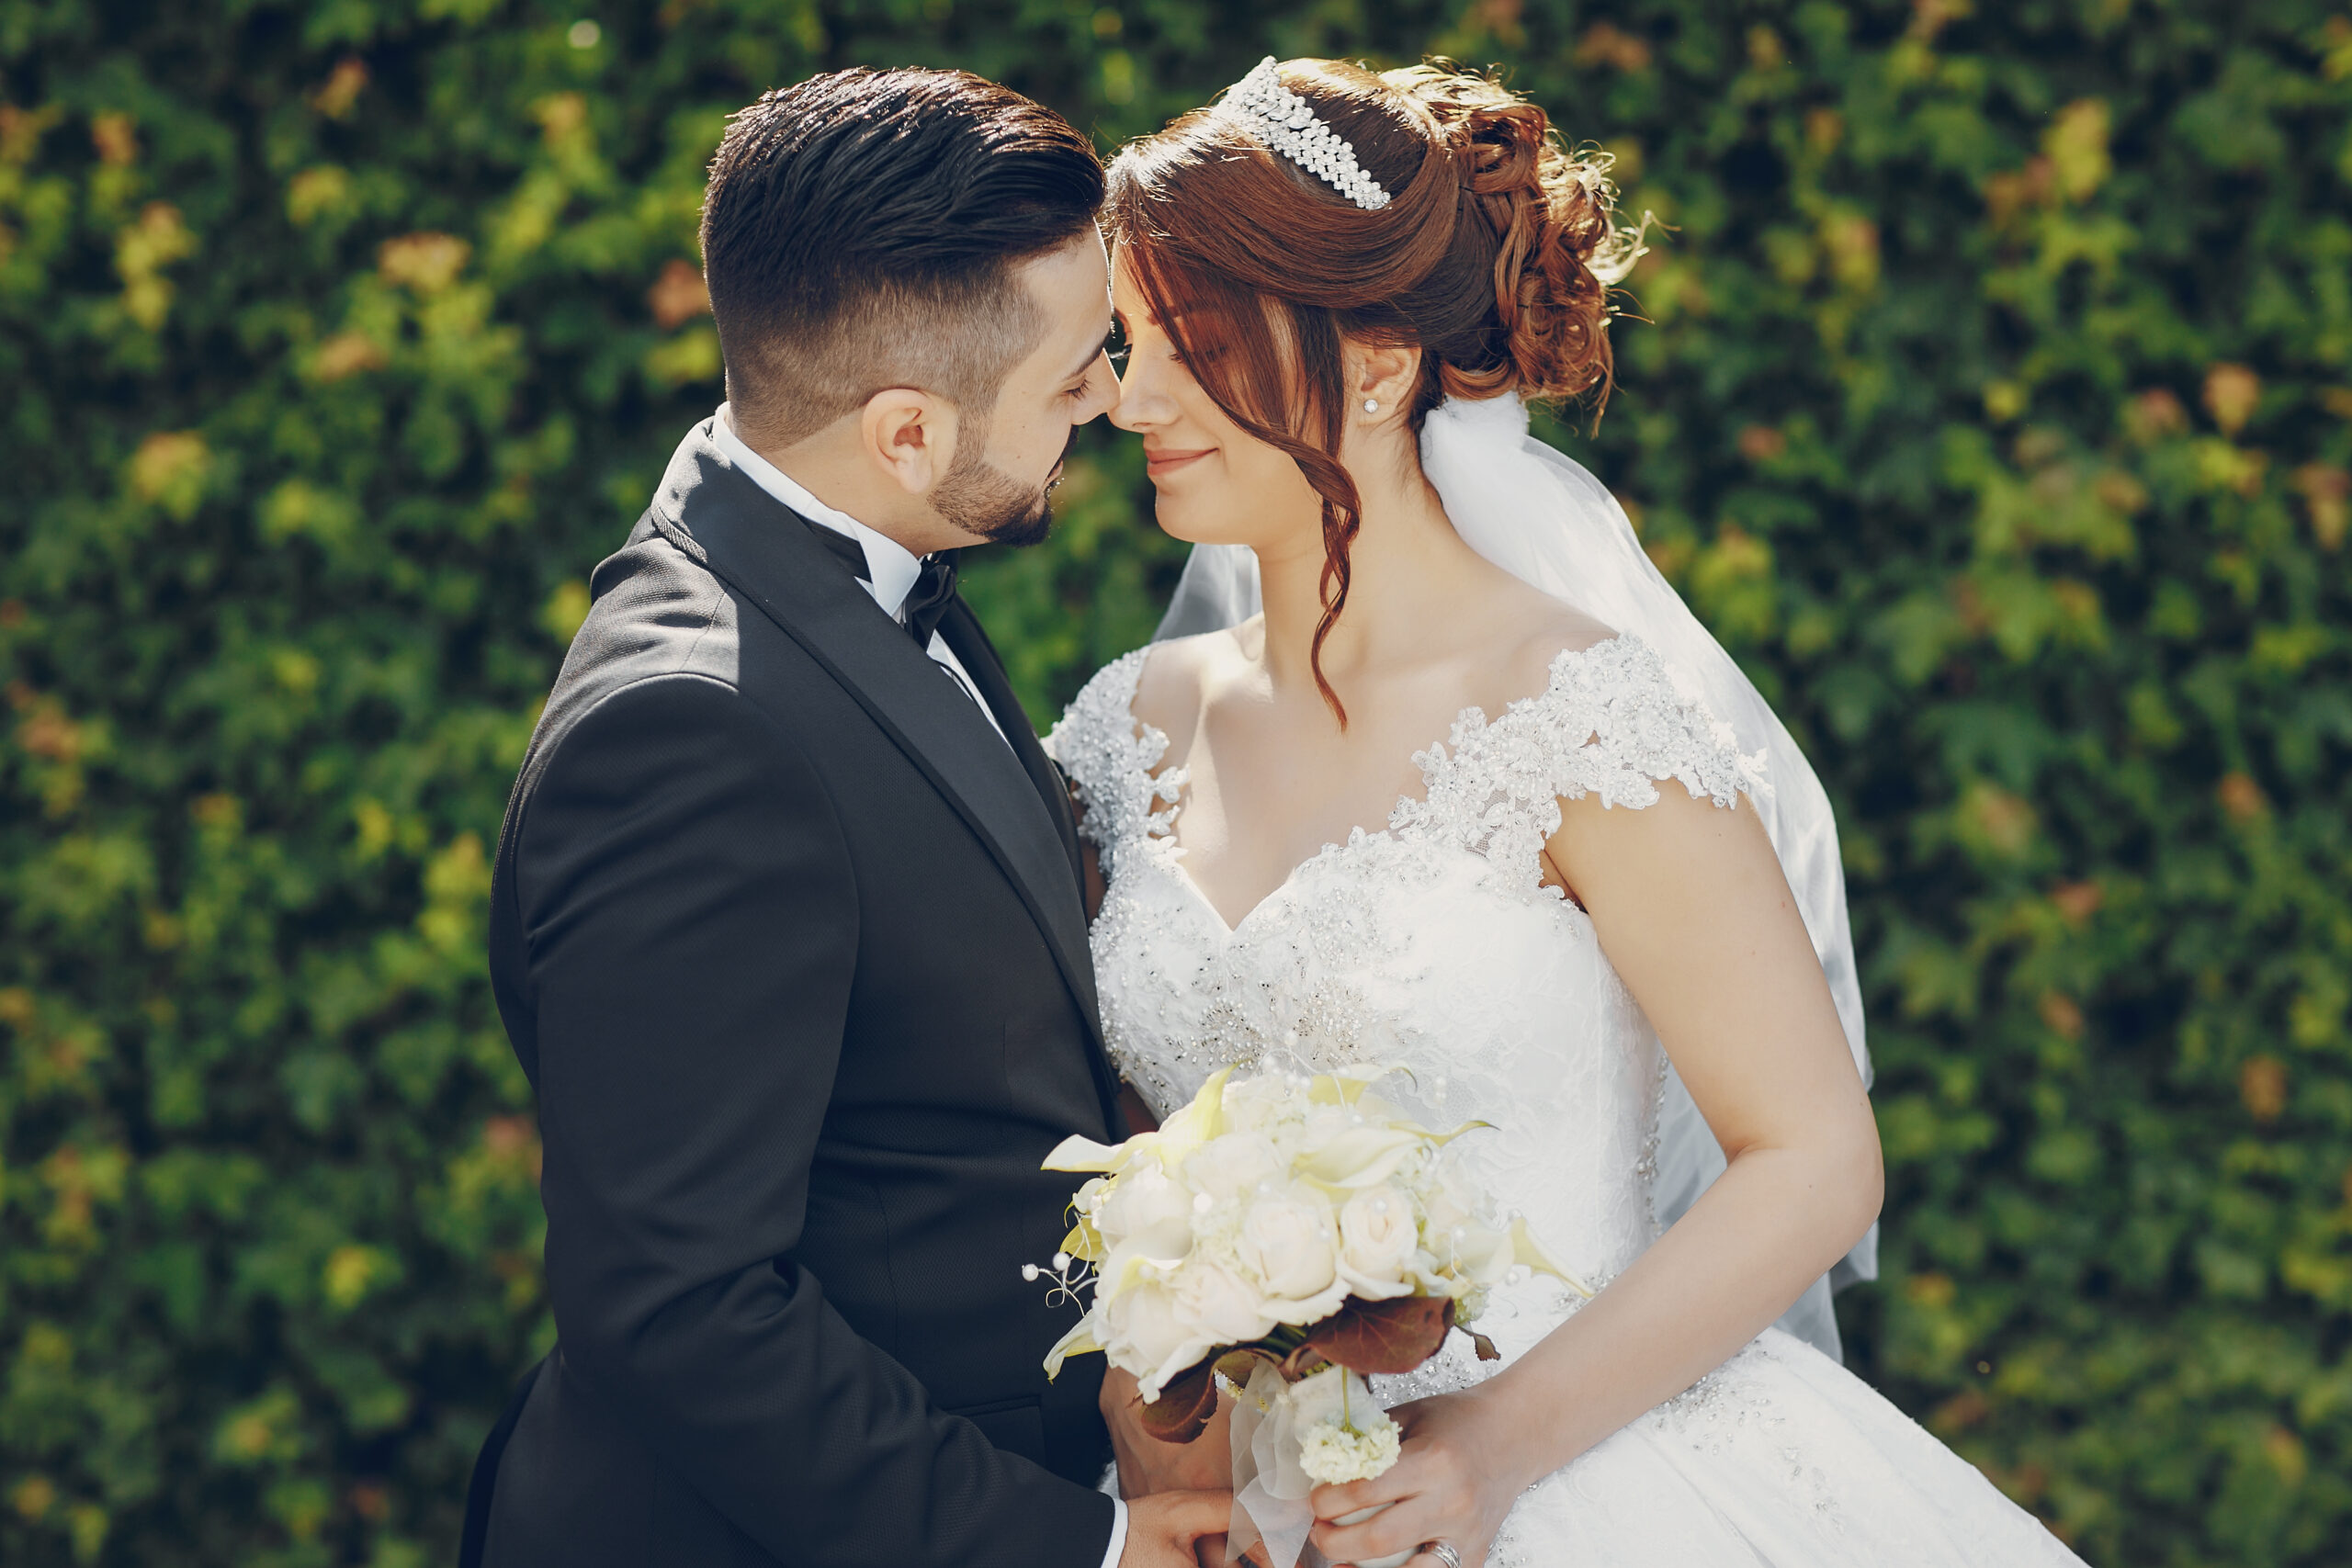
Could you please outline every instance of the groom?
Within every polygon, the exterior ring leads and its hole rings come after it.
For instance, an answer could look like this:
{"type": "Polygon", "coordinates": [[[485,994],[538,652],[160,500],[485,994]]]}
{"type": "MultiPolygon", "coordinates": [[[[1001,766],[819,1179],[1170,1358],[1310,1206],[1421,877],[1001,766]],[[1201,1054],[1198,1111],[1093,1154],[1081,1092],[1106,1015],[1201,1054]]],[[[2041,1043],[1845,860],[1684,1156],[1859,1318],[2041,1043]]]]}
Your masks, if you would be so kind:
{"type": "Polygon", "coordinates": [[[846,71],[771,94],[736,116],[712,165],[701,240],[730,400],[682,442],[644,519],[594,577],[594,602],[546,706],[510,803],[496,868],[490,951],[499,1008],[540,1106],[547,1270],[559,1339],[484,1447],[469,1507],[465,1561],[506,1568],[806,1564],[817,1568],[1177,1568],[1227,1516],[1223,1494],[1170,1493],[1123,1505],[1093,1489],[1110,1450],[1091,1359],[1046,1382],[1039,1362],[1069,1321],[1020,1270],[1059,1248],[1070,1181],[1037,1168],[1063,1137],[1124,1133],[1099,1028],[1069,804],[976,618],[955,592],[955,548],[1038,542],[1073,431],[1114,403],[1099,165],[1085,138],[1027,98],[962,73],[846,71]]]}

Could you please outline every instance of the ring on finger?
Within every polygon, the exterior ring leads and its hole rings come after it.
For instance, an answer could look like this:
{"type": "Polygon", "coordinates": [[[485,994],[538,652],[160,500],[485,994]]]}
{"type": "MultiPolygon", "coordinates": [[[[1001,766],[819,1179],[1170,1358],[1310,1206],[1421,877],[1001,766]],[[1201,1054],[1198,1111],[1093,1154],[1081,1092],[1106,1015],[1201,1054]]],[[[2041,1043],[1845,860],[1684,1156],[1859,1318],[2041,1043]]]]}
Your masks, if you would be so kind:
{"type": "Polygon", "coordinates": [[[1419,1552],[1436,1559],[1442,1568],[1464,1568],[1463,1560],[1454,1547],[1443,1540],[1432,1540],[1422,1543],[1419,1549],[1419,1552]]]}

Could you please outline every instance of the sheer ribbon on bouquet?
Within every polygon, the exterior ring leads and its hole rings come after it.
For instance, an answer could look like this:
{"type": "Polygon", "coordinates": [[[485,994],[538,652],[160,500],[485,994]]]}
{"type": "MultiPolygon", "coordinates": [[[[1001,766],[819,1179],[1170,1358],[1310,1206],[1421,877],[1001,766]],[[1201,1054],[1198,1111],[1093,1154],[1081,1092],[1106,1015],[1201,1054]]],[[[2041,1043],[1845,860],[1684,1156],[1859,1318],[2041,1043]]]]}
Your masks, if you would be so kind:
{"type": "MultiPolygon", "coordinates": [[[[1871,1077],[1836,828],[1827,796],[1799,746],[1756,688],[1649,560],[1618,502],[1587,469],[1532,437],[1521,400],[1510,393],[1475,401],[1450,398],[1426,418],[1420,440],[1422,467],[1458,534],[1476,552],[1540,590],[1656,649],[1683,691],[1733,728],[1743,754],[1764,753],[1770,793],[1755,802],[1805,921],[1864,1084],[1871,1077]]],[[[1261,610],[1257,558],[1245,546],[1195,546],[1155,640],[1225,628],[1261,610]]],[[[1659,1223],[1669,1225],[1724,1170],[1724,1156],[1678,1076],[1669,1071],[1662,1106],[1656,1192],[1659,1223]]],[[[1876,1277],[1876,1225],[1828,1277],[1817,1281],[1781,1320],[1781,1325],[1836,1358],[1840,1350],[1829,1298],[1833,1286],[1876,1277]]]]}
{"type": "MultiPolygon", "coordinates": [[[[1329,1561],[1306,1539],[1317,1518],[1307,1499],[1317,1483],[1301,1463],[1302,1433],[1313,1421],[1329,1416],[1334,1387],[1343,1384],[1359,1409],[1375,1413],[1381,1408],[1364,1380],[1353,1372],[1331,1367],[1303,1386],[1288,1384],[1270,1365],[1257,1364],[1247,1386],[1235,1390],[1229,1437],[1235,1503],[1227,1550],[1227,1563],[1238,1566],[1254,1548],[1258,1556],[1246,1560],[1252,1568],[1332,1568],[1329,1561]]],[[[1409,1549],[1393,1555],[1360,1561],[1350,1568],[1402,1568],[1417,1552],[1409,1549]]],[[[1341,1517],[1338,1523],[1357,1524],[1381,1511],[1377,1506],[1341,1517]]]]}

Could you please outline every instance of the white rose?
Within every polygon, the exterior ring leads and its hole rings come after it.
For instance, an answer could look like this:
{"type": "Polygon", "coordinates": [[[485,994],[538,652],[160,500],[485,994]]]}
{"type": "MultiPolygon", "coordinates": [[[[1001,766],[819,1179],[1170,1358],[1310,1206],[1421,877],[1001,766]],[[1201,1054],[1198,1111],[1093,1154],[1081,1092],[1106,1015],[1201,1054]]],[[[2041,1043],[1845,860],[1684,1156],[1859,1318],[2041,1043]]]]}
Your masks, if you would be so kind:
{"type": "Polygon", "coordinates": [[[1185,1162],[1185,1177],[1193,1187],[1220,1201],[1251,1191],[1282,1174],[1282,1166],[1271,1143],[1261,1134],[1247,1132],[1229,1133],[1209,1142],[1185,1162]]]}
{"type": "Polygon", "coordinates": [[[1163,1261],[1181,1259],[1191,1249],[1192,1193],[1155,1161],[1129,1168],[1114,1183],[1102,1203],[1096,1224],[1108,1247],[1163,1261]]]}
{"type": "Polygon", "coordinates": [[[1139,1279],[1127,1289],[1110,1298],[1104,1306],[1105,1351],[1112,1363],[1139,1377],[1150,1376],[1194,1337],[1192,1331],[1178,1317],[1172,1294],[1157,1282],[1139,1279]]]}
{"type": "Polygon", "coordinates": [[[1346,1292],[1338,1282],[1334,1229],[1328,1201],[1301,1184],[1281,1194],[1261,1196],[1249,1206],[1243,1216],[1238,1245],[1240,1262],[1262,1282],[1267,1298],[1261,1308],[1275,1320],[1303,1326],[1334,1312],[1346,1292]]]}
{"type": "Polygon", "coordinates": [[[1256,1293],[1233,1271],[1218,1264],[1194,1259],[1181,1271],[1175,1282],[1175,1316],[1193,1337],[1215,1346],[1251,1342],[1272,1331],[1274,1322],[1261,1313],[1256,1293]]]}
{"type": "Polygon", "coordinates": [[[1385,1184],[1361,1190],[1349,1199],[1340,1214],[1340,1269],[1356,1293],[1372,1300],[1408,1294],[1410,1288],[1405,1275],[1419,1246],[1418,1227],[1411,1201],[1391,1186],[1385,1184]]]}

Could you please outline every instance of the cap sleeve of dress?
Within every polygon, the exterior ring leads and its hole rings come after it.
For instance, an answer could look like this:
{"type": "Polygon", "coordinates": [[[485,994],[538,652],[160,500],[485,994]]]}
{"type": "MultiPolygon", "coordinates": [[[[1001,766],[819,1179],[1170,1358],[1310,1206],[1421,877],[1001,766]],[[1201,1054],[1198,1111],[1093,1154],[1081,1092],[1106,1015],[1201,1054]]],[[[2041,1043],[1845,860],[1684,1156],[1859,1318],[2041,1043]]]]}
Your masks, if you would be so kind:
{"type": "Polygon", "coordinates": [[[1400,802],[1391,828],[1442,834],[1486,855],[1506,880],[1532,893],[1541,883],[1540,853],[1561,821],[1559,801],[1597,795],[1605,807],[1655,805],[1661,782],[1677,781],[1692,795],[1728,807],[1740,794],[1769,795],[1762,753],[1741,755],[1731,727],[1716,719],[1695,694],[1682,690],[1656,651],[1637,637],[1619,636],[1585,649],[1563,650],[1553,660],[1543,693],[1514,702],[1493,722],[1473,707],[1454,726],[1448,742],[1415,756],[1427,787],[1422,799],[1400,802]]]}

